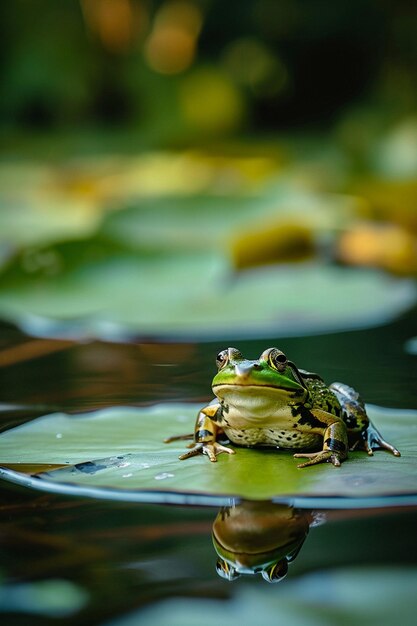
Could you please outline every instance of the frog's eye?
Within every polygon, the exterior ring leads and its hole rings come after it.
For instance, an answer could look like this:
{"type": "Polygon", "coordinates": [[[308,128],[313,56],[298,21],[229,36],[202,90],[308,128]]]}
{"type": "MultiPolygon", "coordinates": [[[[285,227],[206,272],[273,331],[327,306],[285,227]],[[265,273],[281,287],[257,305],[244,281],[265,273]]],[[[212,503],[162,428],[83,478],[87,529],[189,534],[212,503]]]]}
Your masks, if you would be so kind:
{"type": "Polygon", "coordinates": [[[228,563],[223,559],[219,558],[216,563],[216,570],[219,576],[229,581],[232,581],[239,577],[239,573],[228,563]]]}
{"type": "Polygon", "coordinates": [[[229,352],[228,350],[224,350],[220,352],[219,352],[216,358],[216,364],[218,368],[219,369],[223,368],[227,363],[229,359],[229,352]]]}
{"type": "Polygon", "coordinates": [[[283,372],[288,362],[287,358],[285,354],[279,350],[275,348],[268,351],[268,362],[271,367],[277,370],[283,372]]]}
{"type": "Polygon", "coordinates": [[[218,354],[216,358],[216,362],[218,369],[222,369],[224,367],[228,364],[230,360],[242,359],[242,355],[238,349],[231,347],[229,347],[218,354]]]}
{"type": "Polygon", "coordinates": [[[272,565],[268,568],[262,571],[262,576],[267,582],[274,583],[278,582],[283,579],[286,575],[288,570],[288,563],[285,558],[277,563],[272,565]]]}

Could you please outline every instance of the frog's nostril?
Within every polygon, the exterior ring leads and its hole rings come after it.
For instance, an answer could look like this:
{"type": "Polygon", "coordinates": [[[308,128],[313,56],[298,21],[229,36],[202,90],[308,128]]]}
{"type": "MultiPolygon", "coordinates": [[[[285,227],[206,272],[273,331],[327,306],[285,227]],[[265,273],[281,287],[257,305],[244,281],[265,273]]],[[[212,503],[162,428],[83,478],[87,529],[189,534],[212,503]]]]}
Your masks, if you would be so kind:
{"type": "Polygon", "coordinates": [[[246,377],[250,374],[254,367],[254,364],[248,363],[250,364],[237,364],[235,367],[235,371],[237,375],[242,377],[246,377]]]}

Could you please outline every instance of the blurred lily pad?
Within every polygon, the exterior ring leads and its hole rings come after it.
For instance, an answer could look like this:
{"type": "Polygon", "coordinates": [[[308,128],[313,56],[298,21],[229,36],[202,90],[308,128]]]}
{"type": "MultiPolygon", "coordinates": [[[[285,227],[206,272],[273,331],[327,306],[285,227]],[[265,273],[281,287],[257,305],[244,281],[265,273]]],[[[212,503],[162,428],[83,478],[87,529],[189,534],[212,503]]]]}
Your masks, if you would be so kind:
{"type": "MultiPolygon", "coordinates": [[[[21,324],[30,333],[37,334],[37,327],[31,327],[31,320],[51,320],[51,333],[56,336],[56,321],[64,328],[76,328],[78,336],[106,337],[106,329],[118,327],[127,335],[191,338],[233,338],[246,336],[286,335],[366,326],[385,322],[411,307],[416,300],[416,285],[410,280],[393,278],[371,270],[363,271],[311,263],[294,266],[268,266],[234,273],[227,258],[214,252],[150,253],[142,255],[102,237],[90,241],[87,245],[82,242],[71,242],[25,253],[16,259],[0,277],[0,317],[21,324]]],[[[48,335],[48,323],[41,323],[44,335],[48,335]]]]}
{"type": "Polygon", "coordinates": [[[85,590],[69,581],[57,579],[15,584],[0,584],[0,613],[17,613],[41,615],[45,617],[63,618],[68,617],[80,611],[88,603],[88,595],[85,590]]]}
{"type": "Polygon", "coordinates": [[[370,458],[364,452],[353,452],[339,470],[326,464],[300,470],[290,451],[238,448],[236,456],[221,455],[215,465],[202,456],[180,462],[177,457],[184,449],[184,442],[163,444],[164,436],[192,431],[199,406],[172,403],[140,408],[117,407],[74,416],[59,413],[48,415],[0,434],[0,475],[4,478],[40,489],[84,495],[122,499],[205,503],[235,497],[254,499],[276,499],[315,506],[324,499],[327,506],[353,505],[366,506],[395,503],[404,498],[409,502],[417,498],[417,412],[369,407],[371,418],[389,440],[401,450],[402,458],[396,458],[382,451],[370,458]]]}
{"type": "Polygon", "coordinates": [[[417,355],[417,337],[413,337],[409,339],[408,339],[405,344],[405,351],[409,353],[410,354],[417,355]]]}
{"type": "MultiPolygon", "coordinates": [[[[0,244],[7,244],[13,247],[49,243],[80,237],[88,237],[95,233],[108,212],[119,210],[124,204],[139,203],[146,198],[170,198],[168,205],[170,214],[181,214],[172,196],[185,200],[196,195],[198,204],[200,195],[204,193],[215,196],[242,193],[250,197],[264,187],[266,182],[279,171],[281,158],[276,152],[267,156],[260,149],[252,154],[240,154],[234,157],[189,151],[177,152],[154,152],[132,155],[115,154],[65,159],[56,164],[43,160],[29,161],[5,161],[0,164],[0,244]]],[[[153,225],[161,228],[161,221],[154,219],[153,225]]],[[[219,228],[215,213],[211,220],[219,228]]],[[[146,222],[146,211],[140,207],[139,214],[143,213],[146,222]]],[[[205,216],[205,208],[201,206],[200,216],[205,216]]]]}
{"type": "Polygon", "coordinates": [[[15,247],[38,244],[43,244],[75,237],[87,237],[96,231],[101,219],[101,210],[96,195],[85,185],[70,189],[56,184],[57,173],[50,165],[30,163],[0,163],[0,244],[15,247]]]}
{"type": "Polygon", "coordinates": [[[282,175],[261,190],[255,190],[251,193],[233,192],[226,185],[216,193],[197,193],[186,195],[176,194],[166,198],[162,193],[158,196],[126,198],[121,210],[112,212],[105,216],[101,231],[106,236],[140,249],[183,250],[216,250],[227,257],[229,243],[254,230],[267,230],[271,226],[276,228],[281,222],[284,226],[289,222],[301,225],[309,231],[314,238],[320,238],[325,233],[332,233],[351,223],[359,202],[357,198],[340,194],[332,194],[304,188],[293,181],[288,172],[287,176],[282,175]]]}
{"type": "Polygon", "coordinates": [[[316,256],[321,243],[351,222],[359,200],[297,183],[275,153],[262,158],[257,152],[238,157],[182,152],[80,159],[58,165],[6,164],[0,167],[0,185],[3,196],[0,214],[0,318],[16,323],[31,334],[46,336],[96,337],[120,340],[134,336],[191,339],[253,337],[332,331],[385,323],[411,307],[417,300],[416,283],[387,276],[377,271],[330,266],[317,260],[294,267],[284,263],[316,256]]]}
{"type": "Polygon", "coordinates": [[[286,581],[285,585],[275,586],[272,593],[267,588],[239,587],[230,599],[184,598],[174,598],[155,603],[124,616],[110,620],[105,626],[187,626],[197,623],[201,626],[210,626],[214,623],[226,623],[231,626],[238,626],[256,623],[275,623],[279,621],[294,626],[319,626],[323,624],[342,624],[352,626],[362,623],[372,626],[390,626],[399,619],[404,624],[414,623],[417,606],[415,590],[417,581],[417,571],[415,567],[373,567],[361,565],[312,573],[286,581]],[[377,601],[369,600],[377,597],[377,601]]]}

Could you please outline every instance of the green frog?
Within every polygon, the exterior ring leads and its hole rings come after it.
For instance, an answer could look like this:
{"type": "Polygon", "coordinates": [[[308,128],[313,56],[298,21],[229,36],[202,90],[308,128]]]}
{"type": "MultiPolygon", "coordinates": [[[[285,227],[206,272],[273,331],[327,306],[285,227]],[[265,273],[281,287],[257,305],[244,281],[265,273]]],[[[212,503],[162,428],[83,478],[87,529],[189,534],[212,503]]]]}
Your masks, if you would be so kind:
{"type": "Polygon", "coordinates": [[[314,514],[307,510],[300,510],[283,504],[258,501],[243,501],[238,504],[221,508],[213,524],[212,535],[213,544],[218,556],[216,566],[217,573],[223,578],[232,581],[242,575],[261,574],[264,580],[270,583],[278,582],[286,576],[289,564],[296,558],[307,536],[310,526],[316,523],[314,514]]]}
{"type": "Polygon", "coordinates": [[[349,449],[364,449],[371,456],[375,448],[383,448],[400,457],[400,452],[384,439],[368,418],[364,403],[357,392],[346,384],[336,383],[327,386],[319,375],[297,368],[282,351],[275,347],[267,348],[257,360],[246,359],[237,348],[230,347],[217,354],[218,371],[212,380],[212,388],[216,397],[210,404],[200,410],[196,421],[194,435],[166,438],[167,442],[180,439],[193,438],[194,442],[188,446],[190,450],[178,457],[182,460],[203,453],[214,463],[220,453],[234,454],[236,450],[219,442],[224,438],[239,446],[264,446],[297,450],[293,457],[307,459],[297,466],[301,468],[328,461],[337,467],[347,458],[349,449]]]}

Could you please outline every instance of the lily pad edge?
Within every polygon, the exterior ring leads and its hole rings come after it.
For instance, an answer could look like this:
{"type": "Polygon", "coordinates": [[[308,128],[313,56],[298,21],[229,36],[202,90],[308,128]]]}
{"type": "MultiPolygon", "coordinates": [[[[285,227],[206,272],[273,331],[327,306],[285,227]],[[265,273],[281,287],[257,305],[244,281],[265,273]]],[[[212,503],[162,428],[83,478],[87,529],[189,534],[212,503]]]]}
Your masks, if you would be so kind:
{"type": "MultiPolygon", "coordinates": [[[[143,490],[120,490],[109,487],[87,487],[65,482],[57,483],[35,476],[29,475],[2,467],[0,467],[0,479],[25,487],[45,492],[66,496],[78,496],[96,499],[148,504],[163,504],[212,507],[230,506],[249,499],[240,497],[214,494],[206,494],[186,492],[141,489],[143,490]]],[[[417,494],[406,494],[354,497],[316,496],[282,496],[278,498],[271,498],[271,502],[284,504],[302,509],[366,509],[384,507],[417,506],[417,494]]]]}

